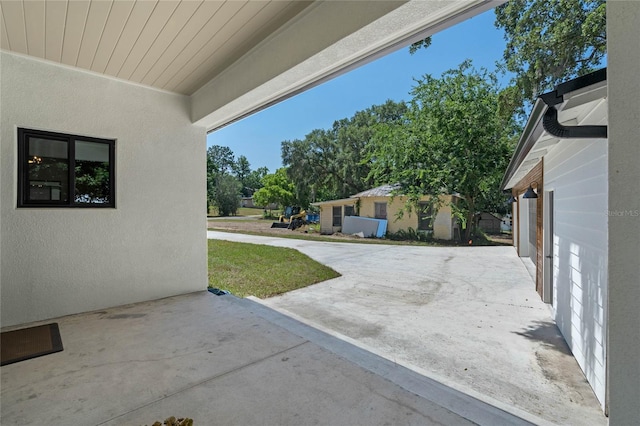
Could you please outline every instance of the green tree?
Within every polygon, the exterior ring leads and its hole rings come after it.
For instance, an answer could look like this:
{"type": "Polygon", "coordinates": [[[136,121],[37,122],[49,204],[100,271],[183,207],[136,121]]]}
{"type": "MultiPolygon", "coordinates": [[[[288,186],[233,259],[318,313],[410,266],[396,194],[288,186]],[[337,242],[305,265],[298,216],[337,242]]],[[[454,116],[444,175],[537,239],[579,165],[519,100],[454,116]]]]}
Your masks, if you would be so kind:
{"type": "Polygon", "coordinates": [[[315,129],[305,136],[304,140],[283,141],[281,144],[283,164],[286,168],[289,179],[293,182],[295,198],[305,205],[318,199],[318,196],[323,197],[335,198],[337,193],[334,189],[333,181],[336,171],[335,144],[328,132],[322,129],[315,129]]]}
{"type": "Polygon", "coordinates": [[[296,199],[294,194],[295,190],[293,183],[288,179],[286,168],[280,168],[273,174],[267,174],[263,179],[263,187],[254,193],[254,204],[261,206],[266,206],[272,203],[276,203],[282,207],[297,204],[296,199]]]}
{"type": "Polygon", "coordinates": [[[248,160],[245,155],[240,155],[235,162],[231,166],[233,173],[242,186],[241,192],[243,196],[251,196],[251,191],[246,185],[246,181],[251,172],[250,164],[248,160]]]}
{"type": "Polygon", "coordinates": [[[373,106],[365,110],[356,112],[351,118],[346,118],[335,121],[331,129],[316,129],[306,135],[304,140],[282,141],[282,160],[284,165],[288,167],[289,176],[295,185],[297,198],[304,204],[309,201],[319,201],[336,198],[344,198],[369,188],[373,182],[369,177],[370,167],[367,161],[367,153],[378,124],[398,122],[407,108],[403,102],[397,103],[390,100],[384,104],[373,106]]]}
{"type": "Polygon", "coordinates": [[[234,176],[227,174],[219,174],[215,181],[215,192],[211,203],[216,207],[220,216],[227,216],[234,215],[237,213],[240,202],[240,194],[241,184],[234,176]]]}
{"type": "Polygon", "coordinates": [[[101,163],[89,161],[76,160],[75,167],[75,201],[89,203],[104,203],[109,202],[109,197],[111,184],[108,161],[101,163]]]}
{"type": "Polygon", "coordinates": [[[459,68],[447,71],[439,79],[428,75],[417,81],[417,85],[412,91],[413,98],[403,122],[380,125],[376,135],[374,148],[370,154],[372,174],[377,181],[399,183],[398,193],[406,194],[409,200],[405,208],[409,213],[422,195],[429,195],[434,202],[435,212],[440,206],[436,202],[439,195],[459,193],[463,200],[452,207],[465,226],[467,239],[473,234],[473,216],[478,210],[495,209],[496,192],[499,194],[499,182],[507,165],[518,130],[513,121],[498,114],[498,95],[500,91],[495,75],[483,70],[473,69],[469,61],[465,61],[459,68]]]}
{"type": "Polygon", "coordinates": [[[228,174],[232,169],[234,162],[234,154],[230,148],[216,145],[213,145],[207,149],[207,214],[211,205],[216,205],[216,188],[219,177],[228,174]]]}
{"type": "Polygon", "coordinates": [[[213,175],[226,174],[231,172],[235,164],[234,155],[233,151],[228,147],[216,145],[213,145],[207,149],[207,169],[208,173],[213,175]]]}
{"type": "Polygon", "coordinates": [[[496,17],[495,26],[504,30],[507,43],[503,56],[505,69],[515,74],[511,87],[500,95],[503,108],[517,110],[525,103],[533,101],[537,95],[552,89],[556,85],[563,81],[592,71],[600,66],[606,54],[606,7],[605,0],[511,0],[495,9],[496,17]]]}
{"type": "Polygon", "coordinates": [[[432,41],[431,37],[428,37],[424,39],[416,42],[410,45],[409,50],[410,54],[414,54],[415,53],[419,50],[425,48],[425,49],[430,46],[432,41]]]}
{"type": "Polygon", "coordinates": [[[248,190],[249,196],[253,195],[256,191],[263,187],[263,179],[269,172],[268,167],[262,167],[251,171],[244,181],[244,188],[248,190]]]}

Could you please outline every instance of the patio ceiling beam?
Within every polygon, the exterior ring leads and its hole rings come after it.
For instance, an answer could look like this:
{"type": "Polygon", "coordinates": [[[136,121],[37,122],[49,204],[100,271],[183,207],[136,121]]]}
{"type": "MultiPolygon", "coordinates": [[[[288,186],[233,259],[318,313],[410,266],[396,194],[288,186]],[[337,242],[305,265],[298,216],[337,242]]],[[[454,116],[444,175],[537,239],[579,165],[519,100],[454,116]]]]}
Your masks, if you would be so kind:
{"type": "Polygon", "coordinates": [[[453,0],[440,2],[410,1],[343,2],[317,2],[307,8],[282,28],[259,44],[193,94],[191,118],[194,124],[206,127],[207,131],[215,130],[317,85],[336,76],[497,6],[505,0],[453,0]]]}

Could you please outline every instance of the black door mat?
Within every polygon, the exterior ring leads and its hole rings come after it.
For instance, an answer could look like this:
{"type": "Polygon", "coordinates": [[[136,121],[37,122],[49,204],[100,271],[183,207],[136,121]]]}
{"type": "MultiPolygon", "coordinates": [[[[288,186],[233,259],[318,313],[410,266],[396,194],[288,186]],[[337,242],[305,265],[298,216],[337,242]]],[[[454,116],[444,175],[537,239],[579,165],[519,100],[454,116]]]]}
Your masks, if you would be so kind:
{"type": "Polygon", "coordinates": [[[5,332],[0,333],[1,366],[14,363],[49,354],[62,351],[63,349],[59,328],[57,323],[52,323],[39,326],[5,332]]]}

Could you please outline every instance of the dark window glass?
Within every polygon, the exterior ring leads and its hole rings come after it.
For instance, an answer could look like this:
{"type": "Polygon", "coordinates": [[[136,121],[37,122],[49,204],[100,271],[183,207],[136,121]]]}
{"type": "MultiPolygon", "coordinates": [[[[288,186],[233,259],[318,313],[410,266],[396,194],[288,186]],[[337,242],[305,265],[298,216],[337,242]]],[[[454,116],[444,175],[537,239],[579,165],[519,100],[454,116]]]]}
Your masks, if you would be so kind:
{"type": "Polygon", "coordinates": [[[63,204],[69,201],[68,181],[69,173],[69,163],[68,159],[69,145],[68,141],[33,137],[27,137],[26,141],[28,154],[23,161],[26,163],[28,184],[25,196],[26,202],[50,203],[63,204]]]}
{"type": "Polygon", "coordinates": [[[433,230],[433,218],[432,209],[429,203],[424,202],[420,202],[418,206],[418,230],[429,231],[433,230]]]}
{"type": "Polygon", "coordinates": [[[354,206],[349,205],[345,205],[347,206],[344,206],[344,216],[354,216],[355,214],[354,206]]]}
{"type": "Polygon", "coordinates": [[[374,211],[375,218],[380,219],[387,219],[387,203],[382,203],[376,202],[375,204],[374,202],[375,213],[374,211]]]}
{"type": "Polygon", "coordinates": [[[110,201],[111,175],[110,177],[109,144],[90,142],[77,140],[75,143],[75,202],[85,204],[108,204],[110,201]]]}
{"type": "Polygon", "coordinates": [[[341,206],[333,206],[332,211],[333,220],[332,222],[333,226],[341,226],[342,222],[342,210],[341,206]]]}
{"type": "Polygon", "coordinates": [[[114,196],[114,166],[115,144],[114,140],[108,140],[24,129],[18,129],[19,175],[18,207],[53,207],[57,206],[76,207],[86,206],[99,207],[115,207],[114,196]]]}

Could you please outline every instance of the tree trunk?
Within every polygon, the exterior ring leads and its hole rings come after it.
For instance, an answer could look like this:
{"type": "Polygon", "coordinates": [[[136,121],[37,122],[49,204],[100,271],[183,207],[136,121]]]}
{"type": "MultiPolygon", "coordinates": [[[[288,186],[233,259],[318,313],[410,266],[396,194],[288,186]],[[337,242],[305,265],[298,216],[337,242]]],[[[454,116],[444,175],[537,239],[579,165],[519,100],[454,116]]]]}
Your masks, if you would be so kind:
{"type": "Polygon", "coordinates": [[[472,200],[468,200],[468,208],[466,225],[465,234],[465,241],[469,241],[472,239],[474,224],[475,208],[475,204],[472,200]]]}

